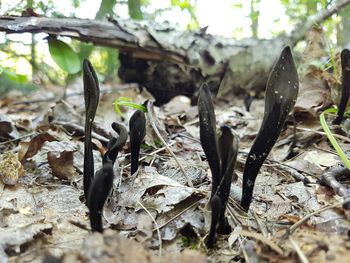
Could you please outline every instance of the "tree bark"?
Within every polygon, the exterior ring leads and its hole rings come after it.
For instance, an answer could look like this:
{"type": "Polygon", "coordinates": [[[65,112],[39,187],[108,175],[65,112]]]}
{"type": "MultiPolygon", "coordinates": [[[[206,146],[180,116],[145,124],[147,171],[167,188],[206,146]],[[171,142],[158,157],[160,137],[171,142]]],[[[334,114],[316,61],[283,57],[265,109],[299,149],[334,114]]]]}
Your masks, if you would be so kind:
{"type": "Polygon", "coordinates": [[[207,34],[202,30],[198,32],[179,31],[172,28],[166,23],[158,24],[151,22],[138,22],[120,19],[109,19],[109,21],[103,21],[69,18],[26,17],[0,16],[0,30],[9,33],[19,33],[28,32],[35,33],[44,32],[51,35],[66,36],[95,44],[119,49],[121,65],[119,71],[120,78],[126,82],[137,82],[148,89],[154,96],[159,104],[166,102],[175,95],[181,94],[189,96],[193,96],[203,81],[207,82],[213,92],[217,92],[220,98],[231,92],[240,93],[255,90],[260,91],[264,89],[268,74],[275,60],[285,45],[293,46],[302,39],[314,24],[318,24],[328,18],[348,4],[350,0],[342,0],[337,2],[328,9],[308,18],[297,25],[290,35],[282,34],[273,39],[245,39],[237,41],[207,34]]]}

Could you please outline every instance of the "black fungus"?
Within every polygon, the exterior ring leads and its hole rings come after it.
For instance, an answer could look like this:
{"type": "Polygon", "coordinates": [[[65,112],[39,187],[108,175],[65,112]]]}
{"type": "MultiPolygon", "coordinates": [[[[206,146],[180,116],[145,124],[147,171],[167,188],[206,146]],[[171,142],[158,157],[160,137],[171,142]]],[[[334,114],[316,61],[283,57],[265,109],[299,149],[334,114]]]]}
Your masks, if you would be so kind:
{"type": "Polygon", "coordinates": [[[225,216],[226,207],[229,196],[231,184],[234,172],[234,168],[236,161],[238,149],[238,140],[231,130],[228,126],[221,126],[221,132],[219,136],[217,135],[216,128],[215,114],[208,86],[204,84],[200,90],[198,103],[200,120],[200,135],[201,143],[212,173],[212,192],[210,201],[211,209],[211,222],[210,231],[206,243],[207,247],[210,248],[214,246],[216,233],[223,234],[227,234],[231,231],[231,227],[229,225],[225,216]]]}
{"type": "Polygon", "coordinates": [[[221,166],[219,154],[218,143],[216,129],[216,120],[215,116],[213,103],[211,97],[210,91],[208,86],[204,83],[199,93],[198,102],[199,119],[200,131],[200,138],[201,144],[209,164],[210,169],[212,173],[212,188],[211,197],[214,195],[219,184],[221,179],[221,166]]]}
{"type": "Polygon", "coordinates": [[[88,199],[88,206],[90,213],[90,222],[92,231],[103,232],[102,221],[102,217],[103,207],[112,188],[114,176],[113,167],[119,152],[121,151],[126,142],[127,138],[127,131],[125,127],[121,124],[113,122],[111,127],[119,134],[118,138],[111,138],[108,144],[108,148],[106,153],[104,154],[102,168],[97,171],[93,179],[89,190],[88,199]]]}
{"type": "Polygon", "coordinates": [[[263,120],[259,131],[247,158],[245,165],[243,176],[243,184],[241,206],[247,211],[248,211],[252,198],[255,181],[258,173],[262,165],[276,141],[284,125],[285,121],[295,104],[298,95],[299,85],[298,75],[291,52],[290,48],[286,46],[283,50],[278,60],[274,66],[267,81],[265,96],[265,108],[263,120]]]}
{"type": "Polygon", "coordinates": [[[85,124],[84,154],[83,180],[85,201],[88,197],[88,193],[94,174],[93,149],[91,139],[92,128],[92,124],[94,120],[98,104],[99,98],[99,86],[96,74],[90,62],[86,58],[83,63],[83,75],[84,91],[85,109],[86,113],[85,124]]]}
{"type": "Polygon", "coordinates": [[[130,145],[131,143],[131,172],[132,176],[138,169],[139,163],[139,158],[140,148],[143,140],[145,136],[146,125],[146,121],[144,112],[140,110],[137,110],[131,117],[129,121],[130,145]]]}
{"type": "Polygon", "coordinates": [[[348,49],[344,49],[341,53],[341,57],[342,77],[342,90],[340,104],[339,102],[337,117],[334,119],[333,124],[337,124],[338,125],[342,122],[348,101],[350,93],[350,52],[348,49]]]}

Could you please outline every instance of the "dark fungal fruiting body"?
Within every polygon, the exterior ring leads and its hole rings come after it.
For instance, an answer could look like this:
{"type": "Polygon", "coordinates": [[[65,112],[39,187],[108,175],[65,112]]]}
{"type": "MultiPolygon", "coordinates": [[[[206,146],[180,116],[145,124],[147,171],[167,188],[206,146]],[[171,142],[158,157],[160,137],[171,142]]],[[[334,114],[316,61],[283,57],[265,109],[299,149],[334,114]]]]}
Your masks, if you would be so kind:
{"type": "Polygon", "coordinates": [[[237,177],[233,178],[234,174],[234,170],[237,157],[238,149],[238,138],[233,134],[231,129],[227,126],[221,126],[221,134],[219,137],[219,144],[222,173],[222,178],[216,193],[220,198],[222,205],[221,212],[219,218],[219,223],[217,231],[220,234],[228,234],[231,230],[226,218],[225,213],[226,207],[230,192],[231,184],[232,181],[236,181],[237,177]]]}
{"type": "Polygon", "coordinates": [[[258,173],[262,165],[278,138],[288,115],[294,106],[298,95],[299,83],[298,76],[290,48],[286,46],[283,50],[278,60],[274,66],[267,81],[265,96],[265,108],[263,120],[259,131],[247,158],[245,165],[243,176],[243,184],[241,206],[247,211],[248,211],[252,198],[255,181],[258,173]]]}
{"type": "Polygon", "coordinates": [[[113,184],[114,173],[113,172],[113,164],[110,162],[106,162],[99,171],[97,171],[93,180],[89,191],[88,200],[88,207],[90,212],[89,215],[90,219],[90,223],[92,231],[103,232],[102,221],[102,213],[104,204],[109,194],[113,184]]]}
{"type": "Polygon", "coordinates": [[[83,63],[83,74],[85,109],[86,113],[85,124],[84,154],[84,159],[83,180],[85,201],[88,197],[88,192],[94,175],[94,171],[93,152],[91,138],[92,126],[95,116],[98,104],[99,98],[99,86],[96,74],[90,62],[86,58],[83,63]]]}
{"type": "Polygon", "coordinates": [[[219,155],[218,143],[216,131],[216,121],[213,103],[211,97],[210,91],[208,86],[204,83],[199,93],[198,102],[199,117],[200,133],[200,138],[201,144],[209,164],[210,169],[212,173],[212,188],[211,197],[213,197],[220,182],[221,178],[221,163],[219,155]]]}
{"type": "Polygon", "coordinates": [[[342,122],[350,94],[350,52],[348,49],[344,49],[341,53],[341,58],[342,78],[342,91],[340,103],[339,102],[337,117],[334,119],[333,124],[337,124],[338,125],[342,122]]]}
{"type": "Polygon", "coordinates": [[[200,90],[198,103],[200,120],[200,133],[201,143],[209,164],[212,174],[212,189],[210,202],[211,208],[211,222],[210,231],[206,243],[208,248],[214,247],[216,232],[223,234],[228,234],[231,230],[226,218],[225,213],[227,203],[229,196],[231,184],[233,178],[234,170],[238,149],[238,138],[233,134],[231,129],[227,126],[222,126],[220,135],[217,137],[215,115],[213,105],[208,87],[204,84],[200,90]]]}
{"type": "Polygon", "coordinates": [[[114,131],[118,134],[118,138],[111,138],[108,144],[107,149],[108,149],[106,153],[104,154],[103,159],[103,163],[111,161],[114,164],[119,152],[120,152],[125,144],[128,137],[128,133],[126,128],[121,124],[114,122],[113,122],[111,126],[114,131]]]}
{"type": "Polygon", "coordinates": [[[231,129],[227,126],[221,126],[221,133],[219,137],[219,144],[221,165],[222,175],[220,183],[216,190],[216,191],[210,202],[212,211],[211,218],[211,225],[210,230],[206,244],[208,248],[213,247],[215,240],[215,233],[224,234],[228,234],[231,232],[231,228],[229,224],[225,215],[226,208],[230,192],[231,182],[236,180],[237,177],[233,178],[234,173],[234,169],[237,157],[238,149],[238,141],[237,136],[234,136],[231,129]]]}
{"type": "Polygon", "coordinates": [[[84,169],[83,173],[84,183],[84,192],[86,203],[90,212],[90,221],[92,231],[102,232],[102,212],[104,204],[112,188],[114,176],[113,170],[113,166],[119,153],[127,140],[128,134],[126,129],[123,125],[116,123],[112,123],[112,127],[118,134],[117,138],[111,138],[107,146],[107,152],[104,154],[102,168],[94,174],[94,165],[92,143],[91,141],[92,125],[97,109],[99,98],[99,86],[96,74],[91,64],[88,60],[84,60],[83,65],[84,96],[86,112],[85,129],[84,152],[84,169]]]}
{"type": "Polygon", "coordinates": [[[88,199],[88,206],[90,213],[90,222],[92,231],[103,232],[102,221],[102,215],[103,207],[112,188],[114,176],[113,167],[119,152],[121,151],[126,142],[127,138],[127,131],[125,127],[121,124],[117,123],[112,123],[112,128],[119,134],[118,138],[111,138],[108,144],[108,148],[106,153],[104,154],[102,168],[97,171],[93,179],[89,190],[88,199]]]}
{"type": "Polygon", "coordinates": [[[144,112],[140,110],[137,110],[132,116],[129,121],[129,127],[131,150],[131,175],[132,175],[138,170],[139,162],[139,156],[141,144],[145,136],[146,125],[146,121],[144,112]]]}
{"type": "Polygon", "coordinates": [[[206,245],[208,248],[212,248],[214,246],[216,234],[217,225],[219,221],[219,216],[221,213],[222,204],[219,196],[218,195],[214,195],[211,199],[210,202],[212,217],[211,218],[211,224],[208,236],[206,243],[206,245]],[[212,215],[217,215],[215,216],[212,215]]]}

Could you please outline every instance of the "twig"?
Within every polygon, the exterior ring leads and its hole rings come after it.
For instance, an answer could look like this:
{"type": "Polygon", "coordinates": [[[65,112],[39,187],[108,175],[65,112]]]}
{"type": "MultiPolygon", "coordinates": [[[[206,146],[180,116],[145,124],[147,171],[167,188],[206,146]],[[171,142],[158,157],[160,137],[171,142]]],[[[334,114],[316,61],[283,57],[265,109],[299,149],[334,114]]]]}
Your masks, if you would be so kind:
{"type": "Polygon", "coordinates": [[[152,231],[158,230],[162,228],[172,221],[174,220],[185,212],[197,205],[202,199],[199,199],[199,200],[195,202],[183,210],[167,221],[161,225],[156,227],[157,228],[152,229],[152,231]]]}
{"type": "MultiPolygon", "coordinates": [[[[163,147],[158,149],[146,155],[139,159],[139,161],[145,160],[147,157],[152,156],[157,153],[162,151],[166,149],[166,146],[165,146],[163,147]]],[[[176,141],[175,141],[171,142],[171,143],[167,145],[169,147],[174,146],[172,145],[176,144],[176,141]]],[[[127,168],[131,166],[131,163],[128,164],[123,167],[127,168]]]]}
{"type": "Polygon", "coordinates": [[[341,183],[340,182],[340,177],[343,176],[347,178],[349,178],[350,174],[350,170],[345,167],[338,165],[336,165],[331,167],[322,175],[321,180],[322,183],[333,189],[334,192],[338,195],[342,197],[345,197],[350,194],[350,190],[349,190],[341,183]]]}
{"type": "Polygon", "coordinates": [[[75,226],[79,228],[87,231],[91,231],[91,228],[90,228],[86,225],[81,222],[72,220],[68,220],[69,222],[70,223],[75,226]]]}
{"type": "Polygon", "coordinates": [[[17,138],[5,141],[0,143],[0,146],[4,145],[20,140],[24,138],[29,137],[37,133],[35,132],[31,132],[31,133],[21,136],[17,138]]]}
{"type": "Polygon", "coordinates": [[[181,171],[184,175],[187,181],[188,185],[188,186],[193,187],[193,184],[190,179],[187,175],[183,167],[179,161],[178,160],[176,156],[171,149],[170,149],[165,141],[161,135],[157,127],[155,122],[155,118],[153,114],[153,104],[150,100],[147,104],[147,110],[150,123],[154,131],[159,139],[166,148],[166,149],[169,153],[173,157],[175,161],[178,165],[181,171]]]}
{"type": "MultiPolygon", "coordinates": [[[[48,102],[55,101],[57,102],[58,101],[61,99],[54,95],[54,96],[42,99],[35,99],[31,100],[17,101],[9,105],[19,105],[23,104],[27,105],[31,104],[48,102]]],[[[79,96],[84,94],[83,90],[82,92],[76,92],[70,93],[65,95],[65,98],[76,96],[79,96]]],[[[109,89],[102,89],[100,90],[100,94],[102,94],[109,93],[113,91],[111,88],[107,88],[109,89]]],[[[118,88],[119,90],[119,87],[118,88]]]]}
{"type": "Polygon", "coordinates": [[[323,10],[319,12],[314,15],[308,17],[305,21],[301,21],[300,23],[296,25],[295,30],[291,33],[289,38],[292,43],[296,43],[305,36],[306,32],[310,30],[310,29],[314,24],[318,24],[335,14],[350,2],[350,0],[338,0],[340,1],[335,1],[335,3],[328,8],[323,10]]]}
{"type": "Polygon", "coordinates": [[[250,263],[251,261],[250,262],[248,254],[243,244],[243,241],[241,237],[239,235],[238,240],[239,242],[241,247],[244,258],[246,263],[250,263]]]}
{"type": "Polygon", "coordinates": [[[284,254],[283,250],[276,244],[272,241],[269,239],[265,237],[261,234],[255,232],[251,232],[244,230],[242,230],[240,234],[243,236],[248,237],[249,237],[253,238],[267,245],[273,250],[279,254],[283,256],[284,254]]]}
{"type": "MultiPolygon", "coordinates": [[[[311,129],[299,127],[295,128],[298,130],[309,132],[312,132],[318,134],[327,136],[326,135],[326,133],[324,132],[311,129]]],[[[337,134],[333,134],[333,136],[342,140],[346,142],[349,142],[350,144],[350,139],[344,136],[337,134]]]]}
{"type": "Polygon", "coordinates": [[[268,234],[265,227],[263,226],[261,221],[258,217],[255,211],[252,212],[254,219],[255,219],[260,230],[264,237],[267,238],[268,236],[268,234]]]}
{"type": "MultiPolygon", "coordinates": [[[[274,163],[274,166],[279,167],[287,172],[289,172],[291,176],[295,177],[298,180],[302,181],[307,184],[311,183],[310,182],[310,180],[306,177],[302,175],[305,174],[313,177],[317,177],[317,176],[308,172],[304,171],[301,172],[300,170],[292,166],[285,163],[267,158],[266,157],[266,161],[273,163],[274,163]],[[292,172],[291,169],[295,171],[296,172],[292,172]]],[[[239,150],[239,154],[246,156],[248,155],[246,152],[240,151],[239,150]]],[[[264,167],[269,166],[273,166],[273,164],[268,164],[264,163],[263,165],[264,167]]],[[[238,161],[242,162],[242,160],[238,159],[238,161]]]]}
{"type": "Polygon", "coordinates": [[[293,239],[290,235],[289,240],[293,247],[299,257],[301,263],[309,263],[309,260],[308,260],[303,252],[299,246],[293,239]]]}
{"type": "Polygon", "coordinates": [[[349,199],[344,199],[344,200],[340,202],[336,202],[335,204],[329,205],[328,205],[309,214],[308,214],[301,219],[286,230],[285,234],[282,237],[279,243],[279,244],[284,240],[286,240],[289,236],[293,234],[295,230],[303,224],[310,218],[315,215],[323,212],[330,209],[334,208],[343,204],[344,203],[349,201],[349,199]]]}
{"type": "MultiPolygon", "coordinates": [[[[84,128],[81,126],[77,124],[67,122],[57,121],[53,121],[52,124],[59,125],[63,126],[65,129],[70,130],[77,131],[81,133],[84,133],[84,128]]],[[[92,137],[96,139],[105,143],[108,143],[109,139],[92,131],[92,137]]]]}
{"type": "Polygon", "coordinates": [[[183,137],[196,142],[200,143],[200,140],[195,138],[194,137],[183,134],[179,134],[180,137],[183,137]]]}
{"type": "Polygon", "coordinates": [[[162,242],[161,235],[160,233],[158,224],[153,216],[143,204],[139,201],[137,201],[139,205],[143,208],[150,217],[154,223],[156,227],[158,237],[159,241],[159,256],[162,256],[162,242]]]}

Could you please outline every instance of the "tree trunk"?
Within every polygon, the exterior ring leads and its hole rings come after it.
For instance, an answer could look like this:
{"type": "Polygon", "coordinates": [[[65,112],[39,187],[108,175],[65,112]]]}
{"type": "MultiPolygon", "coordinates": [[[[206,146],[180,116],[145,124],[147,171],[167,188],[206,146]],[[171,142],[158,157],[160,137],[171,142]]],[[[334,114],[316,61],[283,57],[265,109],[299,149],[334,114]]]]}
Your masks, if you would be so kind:
{"type": "Polygon", "coordinates": [[[212,91],[222,97],[231,92],[238,93],[246,92],[250,90],[263,90],[271,67],[285,45],[293,46],[304,37],[313,24],[318,24],[328,18],[348,4],[350,0],[341,0],[331,7],[309,18],[296,26],[294,31],[290,35],[283,34],[273,39],[246,39],[237,41],[207,34],[202,30],[198,32],[178,31],[172,28],[167,24],[158,24],[151,22],[137,22],[123,19],[103,21],[68,18],[24,17],[0,16],[0,30],[9,33],[17,33],[30,32],[35,33],[44,32],[48,34],[66,36],[100,45],[118,48],[120,53],[120,65],[119,74],[120,78],[126,82],[137,82],[148,89],[154,96],[159,104],[165,103],[175,95],[182,94],[190,97],[194,95],[203,81],[208,83],[212,91]]]}

